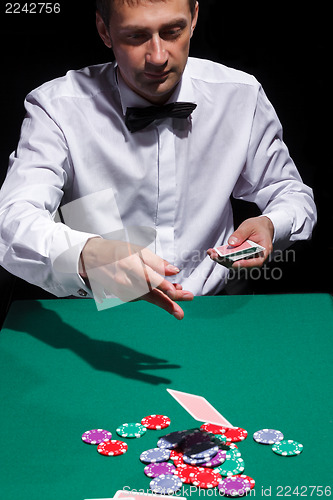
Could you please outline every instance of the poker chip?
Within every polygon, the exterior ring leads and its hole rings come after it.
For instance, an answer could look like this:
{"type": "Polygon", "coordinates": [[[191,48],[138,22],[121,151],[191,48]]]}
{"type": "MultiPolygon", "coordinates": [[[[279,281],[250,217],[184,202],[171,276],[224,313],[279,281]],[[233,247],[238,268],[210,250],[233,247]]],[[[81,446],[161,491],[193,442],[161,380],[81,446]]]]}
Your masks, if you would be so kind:
{"type": "Polygon", "coordinates": [[[187,432],[188,431],[176,431],[161,437],[158,441],[157,443],[157,447],[163,448],[174,449],[181,443],[185,436],[187,432]]]}
{"type": "Polygon", "coordinates": [[[162,474],[157,477],[150,482],[150,488],[153,493],[160,494],[171,494],[176,492],[182,488],[183,483],[180,478],[175,475],[171,474],[162,474]]]}
{"type": "Polygon", "coordinates": [[[211,457],[208,461],[203,464],[202,465],[202,466],[209,467],[217,467],[224,463],[225,459],[226,461],[226,456],[227,452],[224,450],[219,450],[215,456],[211,457]]]}
{"type": "Polygon", "coordinates": [[[106,456],[115,456],[125,454],[129,446],[125,443],[121,441],[117,440],[109,440],[103,442],[98,445],[97,449],[98,453],[99,453],[106,456]]]}
{"type": "Polygon", "coordinates": [[[178,452],[174,450],[171,450],[170,455],[170,459],[173,461],[176,466],[177,467],[184,464],[183,455],[183,453],[182,452],[178,452]]]}
{"type": "Polygon", "coordinates": [[[196,465],[200,465],[204,464],[207,460],[207,458],[192,458],[185,454],[183,454],[183,462],[186,464],[195,466],[196,465]]]}
{"type": "Polygon", "coordinates": [[[223,480],[219,472],[215,470],[202,468],[198,468],[197,472],[194,473],[192,480],[192,484],[201,488],[213,488],[217,486],[223,480]]]}
{"type": "Polygon", "coordinates": [[[82,439],[85,443],[90,444],[99,444],[104,441],[110,440],[112,437],[112,433],[106,430],[102,429],[95,429],[84,432],[82,435],[82,439]]]}
{"type": "Polygon", "coordinates": [[[249,482],[250,486],[250,489],[253,489],[255,486],[255,480],[249,476],[245,475],[240,475],[236,476],[239,477],[249,482]]]}
{"type": "Polygon", "coordinates": [[[174,475],[178,476],[183,483],[188,484],[192,484],[192,480],[194,476],[194,475],[198,470],[198,468],[190,465],[184,464],[177,466],[176,470],[174,471],[174,475]]]}
{"type": "Polygon", "coordinates": [[[205,423],[201,425],[200,428],[202,431],[211,432],[209,433],[221,435],[225,434],[227,427],[222,426],[214,424],[206,423],[205,423]]]}
{"type": "Polygon", "coordinates": [[[167,462],[162,462],[158,463],[151,463],[147,465],[144,469],[144,473],[149,477],[155,478],[162,474],[166,475],[167,474],[174,474],[176,468],[174,465],[167,462]]]}
{"type": "Polygon", "coordinates": [[[232,448],[223,451],[226,451],[226,459],[237,458],[241,458],[241,454],[238,448],[232,448]]]}
{"type": "Polygon", "coordinates": [[[227,455],[226,458],[225,462],[220,466],[214,469],[214,470],[218,472],[223,476],[231,476],[236,474],[240,474],[244,471],[245,467],[244,459],[240,458],[234,458],[227,455]]]}
{"type": "Polygon", "coordinates": [[[249,482],[239,476],[233,476],[223,479],[218,486],[219,492],[223,495],[227,496],[236,497],[243,496],[247,494],[250,490],[249,482]]]}
{"type": "Polygon", "coordinates": [[[227,442],[237,442],[245,440],[248,434],[246,430],[239,427],[235,427],[237,428],[226,428],[224,434],[226,437],[227,442]]]}
{"type": "Polygon", "coordinates": [[[151,463],[164,462],[170,459],[170,450],[161,448],[152,448],[141,453],[140,456],[140,460],[144,463],[148,464],[151,463]]]}
{"type": "Polygon", "coordinates": [[[139,423],[124,423],[116,429],[117,434],[121,436],[121,437],[130,438],[139,438],[145,434],[147,430],[147,428],[139,423]]]}
{"type": "Polygon", "coordinates": [[[273,429],[262,429],[258,431],[257,431],[253,434],[253,438],[257,443],[269,445],[277,443],[285,438],[281,431],[273,429]]]}
{"type": "Polygon", "coordinates": [[[141,420],[141,424],[147,428],[147,429],[156,430],[160,430],[165,428],[169,426],[171,422],[170,418],[166,416],[162,415],[157,415],[153,414],[145,417],[141,420]]]}
{"type": "Polygon", "coordinates": [[[293,440],[282,440],[279,442],[274,444],[272,448],[272,451],[277,454],[283,456],[292,456],[299,455],[303,450],[303,445],[293,440]]]}

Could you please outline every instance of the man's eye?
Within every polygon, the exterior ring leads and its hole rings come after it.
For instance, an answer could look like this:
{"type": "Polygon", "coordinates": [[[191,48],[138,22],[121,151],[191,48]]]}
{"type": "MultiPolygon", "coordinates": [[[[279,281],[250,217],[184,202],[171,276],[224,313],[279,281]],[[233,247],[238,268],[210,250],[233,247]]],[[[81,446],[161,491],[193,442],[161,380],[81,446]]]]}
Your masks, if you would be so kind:
{"type": "Polygon", "coordinates": [[[176,38],[180,35],[182,30],[178,28],[179,29],[170,29],[165,31],[161,34],[162,38],[167,38],[171,39],[176,38]]]}
{"type": "Polygon", "coordinates": [[[134,42],[139,42],[137,43],[143,42],[147,39],[147,35],[143,33],[132,33],[127,36],[128,40],[134,42]]]}

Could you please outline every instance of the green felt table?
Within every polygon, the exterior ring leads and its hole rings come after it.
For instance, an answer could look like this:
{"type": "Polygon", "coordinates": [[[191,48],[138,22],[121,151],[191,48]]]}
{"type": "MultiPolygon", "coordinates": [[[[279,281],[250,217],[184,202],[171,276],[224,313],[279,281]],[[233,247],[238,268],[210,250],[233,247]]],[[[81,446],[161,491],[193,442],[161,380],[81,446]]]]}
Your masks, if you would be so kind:
{"type": "MultiPolygon", "coordinates": [[[[256,487],[252,495],[258,497],[329,497],[333,486],[332,450],[333,446],[333,330],[332,297],[324,294],[294,295],[198,297],[191,303],[184,303],[185,319],[179,322],[160,309],[144,302],[129,303],[98,312],[93,300],[14,301],[0,335],[1,397],[0,500],[79,500],[111,497],[120,489],[148,491],[150,479],[143,474],[144,465],[139,460],[140,452],[155,446],[158,438],[165,433],[200,426],[165,390],[170,388],[203,396],[235,426],[244,427],[249,437],[238,445],[245,463],[245,473],[256,480],[256,487]],[[117,439],[116,428],[124,422],[138,422],[145,416],[154,413],[170,416],[171,426],[165,431],[148,430],[141,439],[127,439],[128,452],[120,457],[105,457],[96,452],[96,446],[82,443],[82,432],[96,428],[109,429],[117,439]],[[271,446],[256,444],[251,436],[261,428],[274,428],[282,431],[287,439],[293,439],[304,444],[304,453],[294,457],[281,457],[272,452],[271,446]]],[[[218,496],[217,490],[208,492],[185,485],[178,494],[187,497],[218,496]]]]}

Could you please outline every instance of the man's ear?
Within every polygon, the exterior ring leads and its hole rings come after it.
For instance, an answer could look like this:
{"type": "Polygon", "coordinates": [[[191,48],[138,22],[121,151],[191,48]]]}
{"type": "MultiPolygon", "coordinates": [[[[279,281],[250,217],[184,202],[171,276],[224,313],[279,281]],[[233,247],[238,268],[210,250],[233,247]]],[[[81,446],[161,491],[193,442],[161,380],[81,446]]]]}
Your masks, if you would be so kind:
{"type": "Polygon", "coordinates": [[[112,44],[108,28],[106,27],[104,22],[99,12],[97,10],[96,15],[96,24],[97,30],[100,36],[104,43],[108,48],[112,48],[112,44]]]}
{"type": "Polygon", "coordinates": [[[191,38],[193,34],[193,33],[197,23],[198,17],[199,8],[199,4],[200,3],[196,2],[195,11],[192,19],[191,26],[191,38]]]}

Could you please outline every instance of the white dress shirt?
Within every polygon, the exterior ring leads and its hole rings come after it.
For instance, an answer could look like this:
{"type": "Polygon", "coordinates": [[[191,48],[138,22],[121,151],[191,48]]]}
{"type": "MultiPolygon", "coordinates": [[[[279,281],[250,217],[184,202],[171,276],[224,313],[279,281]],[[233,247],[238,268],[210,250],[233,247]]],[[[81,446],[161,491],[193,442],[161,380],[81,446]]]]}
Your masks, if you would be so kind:
{"type": "Polygon", "coordinates": [[[208,248],[224,244],[234,229],[230,196],[254,202],[272,221],[275,229],[274,242],[286,247],[289,242],[310,237],[316,218],[316,210],[311,189],[304,185],[283,141],[281,125],[261,86],[253,76],[209,61],[190,58],[181,81],[169,101],[190,101],[198,105],[188,120],[172,119],[158,120],[139,132],[131,133],[125,128],[124,115],[128,106],[146,106],[151,104],[129,89],[118,75],[115,63],[92,66],[78,71],[69,71],[65,76],[46,83],[28,95],[25,102],[26,113],[17,150],[11,154],[8,174],[0,194],[0,263],[8,271],[59,296],[78,295],[82,289],[92,295],[78,274],[78,258],[85,243],[93,234],[109,237],[112,232],[127,226],[143,226],[155,229],[157,234],[155,251],[182,271],[172,281],[180,283],[196,295],[214,294],[223,288],[229,270],[212,261],[205,253],[208,248]],[[63,205],[64,224],[54,219],[59,205],[63,205]]]}

